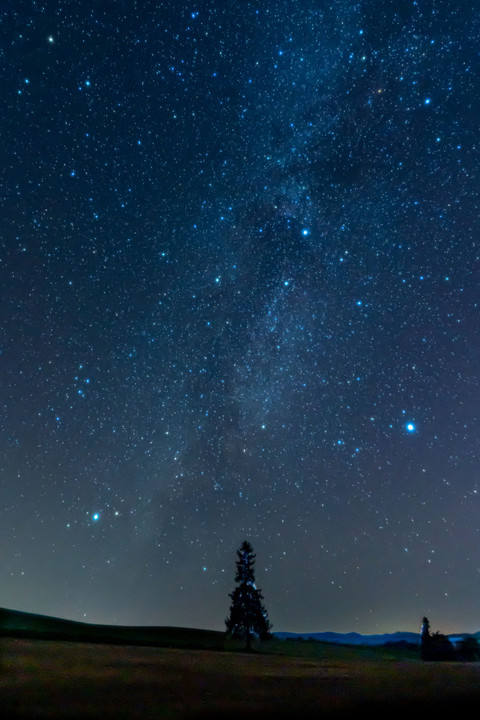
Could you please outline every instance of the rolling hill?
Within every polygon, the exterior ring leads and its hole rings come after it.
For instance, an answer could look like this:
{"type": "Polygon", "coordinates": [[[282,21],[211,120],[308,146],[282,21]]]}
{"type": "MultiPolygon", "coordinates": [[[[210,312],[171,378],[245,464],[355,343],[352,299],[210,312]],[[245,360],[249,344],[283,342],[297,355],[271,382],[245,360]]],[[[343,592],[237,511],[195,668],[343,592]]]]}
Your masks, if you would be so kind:
{"type": "Polygon", "coordinates": [[[225,636],[222,632],[199,629],[151,626],[123,626],[92,624],[8,609],[0,608],[0,636],[50,640],[63,640],[75,642],[86,642],[183,648],[200,647],[207,649],[223,649],[225,636]]]}

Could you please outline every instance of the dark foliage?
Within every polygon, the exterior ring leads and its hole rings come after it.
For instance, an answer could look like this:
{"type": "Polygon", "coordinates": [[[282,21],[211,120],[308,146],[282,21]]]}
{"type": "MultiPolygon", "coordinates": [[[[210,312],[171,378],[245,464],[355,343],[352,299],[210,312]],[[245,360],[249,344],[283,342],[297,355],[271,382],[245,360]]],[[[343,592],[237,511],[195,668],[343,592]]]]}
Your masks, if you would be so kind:
{"type": "Polygon", "coordinates": [[[263,640],[268,639],[270,635],[271,625],[268,619],[267,612],[262,602],[263,596],[260,590],[255,587],[254,567],[255,557],[252,546],[245,540],[237,552],[235,581],[238,585],[230,595],[232,600],[229,617],[225,620],[227,633],[233,637],[240,637],[245,639],[247,649],[251,649],[251,640],[253,636],[263,640]]]}
{"type": "Polygon", "coordinates": [[[429,640],[430,636],[430,625],[429,621],[427,617],[424,617],[422,621],[421,632],[421,643],[423,644],[429,640]]]}
{"type": "Polygon", "coordinates": [[[430,635],[430,623],[425,616],[422,621],[421,638],[421,656],[423,660],[430,661],[449,661],[457,659],[457,655],[453,644],[448,637],[438,632],[430,635]]]}
{"type": "Polygon", "coordinates": [[[442,661],[449,661],[456,660],[456,656],[455,647],[448,637],[438,632],[431,635],[424,653],[423,659],[427,660],[442,661]]]}
{"type": "Polygon", "coordinates": [[[468,662],[480,660],[480,645],[477,639],[473,637],[467,637],[462,639],[457,648],[457,656],[459,660],[468,662]]]}

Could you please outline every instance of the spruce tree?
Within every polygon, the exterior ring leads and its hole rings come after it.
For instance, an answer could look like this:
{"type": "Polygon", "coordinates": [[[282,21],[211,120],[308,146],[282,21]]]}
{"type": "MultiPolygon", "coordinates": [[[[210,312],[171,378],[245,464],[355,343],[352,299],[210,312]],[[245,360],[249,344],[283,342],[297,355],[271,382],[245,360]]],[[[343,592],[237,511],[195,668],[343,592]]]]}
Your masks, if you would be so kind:
{"type": "Polygon", "coordinates": [[[423,660],[428,658],[431,641],[430,628],[430,624],[428,618],[424,617],[422,621],[421,632],[420,636],[421,642],[421,654],[423,660]]]}
{"type": "Polygon", "coordinates": [[[251,637],[257,637],[263,640],[270,636],[271,625],[268,619],[267,611],[262,603],[263,597],[260,590],[255,587],[254,567],[255,555],[250,542],[244,541],[237,553],[235,581],[238,585],[229,595],[232,600],[229,617],[225,620],[227,633],[234,637],[245,637],[246,649],[251,650],[251,637]]]}

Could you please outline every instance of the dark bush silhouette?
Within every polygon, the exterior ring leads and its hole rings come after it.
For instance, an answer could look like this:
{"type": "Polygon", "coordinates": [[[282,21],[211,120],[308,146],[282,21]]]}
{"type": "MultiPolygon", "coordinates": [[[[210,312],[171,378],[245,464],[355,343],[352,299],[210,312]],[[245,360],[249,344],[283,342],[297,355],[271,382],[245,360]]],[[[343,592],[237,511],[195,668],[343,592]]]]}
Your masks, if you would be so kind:
{"type": "Polygon", "coordinates": [[[457,647],[457,656],[459,660],[468,662],[480,660],[480,645],[478,641],[475,637],[464,637],[457,647]]]}
{"type": "Polygon", "coordinates": [[[446,661],[456,659],[455,647],[448,637],[436,631],[430,638],[430,641],[428,647],[428,655],[425,659],[429,660],[446,661]]]}
{"type": "Polygon", "coordinates": [[[423,660],[430,661],[445,661],[457,659],[455,648],[449,638],[441,633],[437,632],[430,634],[430,624],[428,618],[424,617],[422,621],[421,636],[421,656],[423,660]]]}

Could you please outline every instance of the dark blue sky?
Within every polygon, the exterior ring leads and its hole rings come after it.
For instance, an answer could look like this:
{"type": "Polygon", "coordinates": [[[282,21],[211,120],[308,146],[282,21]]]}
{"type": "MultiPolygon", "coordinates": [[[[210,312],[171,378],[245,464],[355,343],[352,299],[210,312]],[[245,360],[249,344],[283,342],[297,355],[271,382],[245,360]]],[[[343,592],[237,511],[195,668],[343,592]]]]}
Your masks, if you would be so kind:
{"type": "Polygon", "coordinates": [[[1,605],[7,607],[103,623],[179,625],[223,629],[234,581],[236,549],[245,538],[255,547],[257,577],[274,630],[379,632],[418,628],[424,614],[442,632],[480,630],[479,485],[479,100],[480,12],[467,2],[201,2],[10,1],[1,9],[1,201],[0,412],[1,605]]]}

